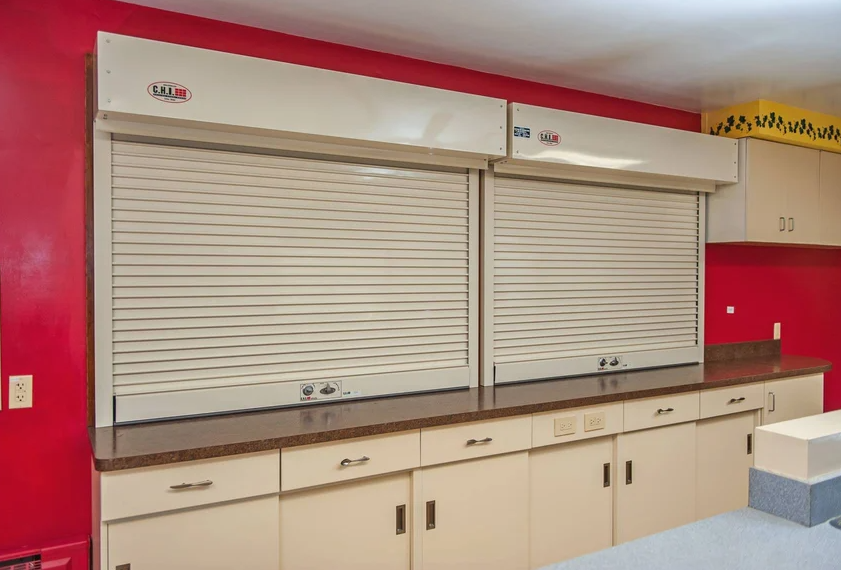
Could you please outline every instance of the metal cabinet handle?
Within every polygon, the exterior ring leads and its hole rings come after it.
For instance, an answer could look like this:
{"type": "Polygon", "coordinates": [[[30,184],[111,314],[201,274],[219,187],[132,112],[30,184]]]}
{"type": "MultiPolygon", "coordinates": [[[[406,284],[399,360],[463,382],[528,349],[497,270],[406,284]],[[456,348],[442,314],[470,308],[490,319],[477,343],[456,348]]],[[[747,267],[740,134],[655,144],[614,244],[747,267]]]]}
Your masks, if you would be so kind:
{"type": "Polygon", "coordinates": [[[181,490],[195,488],[209,487],[213,484],[213,480],[204,480],[204,481],[189,483],[183,483],[176,485],[171,485],[169,489],[176,490],[181,490]]]}
{"type": "Polygon", "coordinates": [[[368,456],[364,456],[357,459],[352,459],[346,458],[341,461],[340,464],[343,468],[351,465],[355,463],[363,463],[371,460],[368,456]]]}
{"type": "Polygon", "coordinates": [[[768,396],[769,398],[769,412],[774,412],[776,407],[776,403],[775,394],[774,392],[769,392],[768,396]]]}
{"type": "Polygon", "coordinates": [[[628,485],[632,484],[633,480],[633,470],[632,461],[628,460],[630,461],[626,461],[626,470],[625,468],[626,474],[626,485],[628,485]]]}
{"type": "Polygon", "coordinates": [[[747,455],[751,455],[752,453],[752,440],[753,434],[747,434],[747,455]]]}
{"type": "Polygon", "coordinates": [[[610,487],[611,483],[611,464],[606,462],[603,466],[603,487],[610,487]]]}
{"type": "Polygon", "coordinates": [[[489,437],[487,437],[479,440],[475,439],[471,439],[467,440],[466,445],[470,446],[478,444],[489,443],[493,441],[493,439],[489,437]]]}
{"type": "Polygon", "coordinates": [[[436,509],[435,500],[426,502],[426,530],[432,530],[436,528],[436,509]]]}
{"type": "Polygon", "coordinates": [[[795,230],[794,218],[789,218],[789,232],[791,232],[795,230]]]}
{"type": "Polygon", "coordinates": [[[786,228],[786,221],[785,217],[781,217],[779,218],[780,222],[779,231],[782,232],[784,232],[786,228]]]}
{"type": "Polygon", "coordinates": [[[396,535],[406,534],[406,504],[396,506],[396,535]]]}
{"type": "Polygon", "coordinates": [[[738,397],[740,398],[731,398],[728,403],[729,404],[734,404],[743,402],[747,398],[743,397],[738,397]]]}
{"type": "Polygon", "coordinates": [[[663,409],[663,408],[657,410],[657,414],[660,415],[669,413],[674,412],[674,408],[669,407],[671,408],[667,408],[663,409]]]}

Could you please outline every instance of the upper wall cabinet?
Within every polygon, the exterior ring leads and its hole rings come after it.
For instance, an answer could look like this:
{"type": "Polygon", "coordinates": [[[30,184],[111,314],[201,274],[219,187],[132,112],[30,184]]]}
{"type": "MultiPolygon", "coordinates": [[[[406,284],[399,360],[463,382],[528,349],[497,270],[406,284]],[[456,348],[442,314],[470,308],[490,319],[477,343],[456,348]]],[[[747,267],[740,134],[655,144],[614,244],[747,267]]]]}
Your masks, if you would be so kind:
{"type": "Polygon", "coordinates": [[[841,232],[833,228],[832,220],[838,220],[841,213],[841,156],[801,147],[748,138],[739,141],[739,183],[720,186],[717,192],[707,197],[707,242],[746,242],[796,244],[832,245],[826,237],[834,232],[836,244],[841,244],[841,232]]]}

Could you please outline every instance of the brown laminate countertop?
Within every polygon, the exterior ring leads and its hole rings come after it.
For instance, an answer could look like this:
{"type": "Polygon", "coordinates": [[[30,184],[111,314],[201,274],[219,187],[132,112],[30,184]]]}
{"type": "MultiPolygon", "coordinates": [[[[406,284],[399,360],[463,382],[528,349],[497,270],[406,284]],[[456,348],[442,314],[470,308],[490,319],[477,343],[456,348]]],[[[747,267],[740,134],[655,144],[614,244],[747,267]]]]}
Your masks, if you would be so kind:
{"type": "Polygon", "coordinates": [[[491,388],[466,389],[365,400],[328,403],[289,408],[123,426],[90,429],[95,468],[99,471],[112,471],[262,451],[465,422],[520,415],[648,397],[700,390],[827,372],[832,368],[828,361],[809,357],[772,355],[665,368],[505,385],[491,388]]]}

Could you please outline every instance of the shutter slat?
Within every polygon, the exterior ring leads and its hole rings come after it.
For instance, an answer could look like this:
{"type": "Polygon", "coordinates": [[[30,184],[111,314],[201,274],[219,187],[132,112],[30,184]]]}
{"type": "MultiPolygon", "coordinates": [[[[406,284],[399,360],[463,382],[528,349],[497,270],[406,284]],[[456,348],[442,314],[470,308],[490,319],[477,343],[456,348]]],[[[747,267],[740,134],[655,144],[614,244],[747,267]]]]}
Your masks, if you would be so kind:
{"type": "Polygon", "coordinates": [[[555,360],[587,356],[600,356],[608,352],[620,352],[624,354],[648,351],[659,351],[683,348],[690,348],[697,345],[697,339],[691,338],[684,341],[661,342],[653,341],[651,343],[620,341],[595,343],[576,349],[509,355],[495,357],[495,362],[502,364],[515,362],[528,362],[540,360],[555,360]]]}
{"type": "MultiPolygon", "coordinates": [[[[322,342],[354,340],[387,339],[396,342],[392,330],[400,327],[343,329],[335,324],[330,324],[329,332],[323,333],[315,332],[304,327],[295,328],[286,326],[276,327],[244,327],[235,331],[209,331],[224,334],[224,336],[207,336],[206,331],[202,329],[177,329],[178,336],[158,334],[165,331],[157,331],[157,336],[140,335],[136,332],[115,334],[115,339],[121,342],[115,349],[115,354],[120,353],[179,350],[187,348],[205,348],[271,345],[310,342],[322,342]]],[[[457,335],[468,335],[467,327],[460,326],[430,326],[424,327],[402,327],[399,338],[408,337],[417,338],[434,336],[457,335]]]]}
{"type": "Polygon", "coordinates": [[[371,165],[143,143],[113,141],[112,146],[112,361],[115,396],[334,378],[375,377],[386,383],[391,375],[428,374],[431,383],[440,370],[467,369],[469,340],[469,179],[466,171],[445,171],[371,165]]]}
{"type": "MultiPolygon", "coordinates": [[[[219,376],[207,375],[201,378],[174,379],[167,374],[160,374],[148,377],[153,381],[140,382],[115,386],[115,396],[138,394],[163,393],[185,390],[212,388],[222,388],[238,385],[271,384],[282,382],[295,382],[318,381],[366,376],[374,376],[386,383],[390,374],[420,371],[427,371],[432,374],[449,369],[465,367],[465,359],[440,360],[434,355],[422,358],[427,355],[419,355],[417,360],[400,364],[381,364],[362,367],[356,366],[330,367],[325,369],[282,371],[275,371],[269,366],[258,371],[256,367],[246,369],[240,368],[225,370],[213,370],[219,376]]],[[[143,379],[138,375],[137,380],[143,379]]]]}
{"type": "MultiPolygon", "coordinates": [[[[573,371],[595,371],[595,359],[590,366],[580,360],[589,356],[628,355],[638,352],[670,354],[698,345],[699,303],[700,220],[698,195],[496,177],[494,191],[494,363],[504,365],[548,361],[563,376],[565,361],[573,362],[573,371]]],[[[510,367],[504,373],[509,378],[525,378],[510,367]]],[[[551,373],[552,368],[545,366],[540,370],[551,373]]]]}
{"type": "Polygon", "coordinates": [[[307,353],[307,355],[283,357],[279,355],[234,357],[193,361],[177,361],[152,364],[134,364],[114,365],[115,373],[123,377],[123,384],[151,383],[175,380],[181,381],[193,379],[247,376],[248,371],[253,374],[270,373],[281,374],[300,371],[324,370],[328,368],[356,368],[392,364],[403,364],[460,359],[462,364],[467,364],[467,350],[442,351],[435,347],[428,348],[422,347],[412,352],[411,347],[403,350],[391,349],[398,354],[388,354],[388,350],[354,351],[347,353],[336,351],[329,353],[307,353]]]}

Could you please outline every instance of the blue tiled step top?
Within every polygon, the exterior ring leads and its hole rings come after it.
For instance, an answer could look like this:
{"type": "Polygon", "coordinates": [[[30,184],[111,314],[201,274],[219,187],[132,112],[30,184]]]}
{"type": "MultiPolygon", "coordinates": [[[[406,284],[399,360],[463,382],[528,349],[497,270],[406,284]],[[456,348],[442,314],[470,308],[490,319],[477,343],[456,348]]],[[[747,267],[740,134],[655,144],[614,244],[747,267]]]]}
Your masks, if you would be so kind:
{"type": "Polygon", "coordinates": [[[558,564],[547,566],[546,570],[833,570],[841,570],[841,531],[827,522],[810,528],[763,512],[747,508],[710,518],[558,564]]]}

